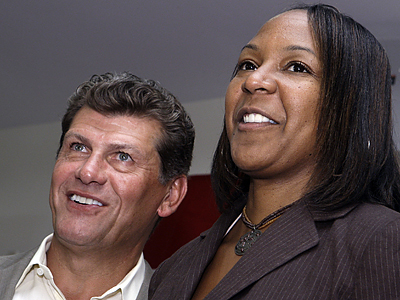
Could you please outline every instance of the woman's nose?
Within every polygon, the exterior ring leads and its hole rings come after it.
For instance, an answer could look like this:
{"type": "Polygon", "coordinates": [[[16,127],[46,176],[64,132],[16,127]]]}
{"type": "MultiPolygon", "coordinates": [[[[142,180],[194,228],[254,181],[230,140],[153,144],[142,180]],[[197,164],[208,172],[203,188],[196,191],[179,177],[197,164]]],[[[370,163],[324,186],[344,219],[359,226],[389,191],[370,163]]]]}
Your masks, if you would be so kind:
{"type": "Polygon", "coordinates": [[[271,73],[261,67],[256,70],[251,72],[245,80],[242,85],[242,90],[247,93],[253,94],[257,92],[275,93],[277,90],[277,83],[275,79],[271,73]]]}

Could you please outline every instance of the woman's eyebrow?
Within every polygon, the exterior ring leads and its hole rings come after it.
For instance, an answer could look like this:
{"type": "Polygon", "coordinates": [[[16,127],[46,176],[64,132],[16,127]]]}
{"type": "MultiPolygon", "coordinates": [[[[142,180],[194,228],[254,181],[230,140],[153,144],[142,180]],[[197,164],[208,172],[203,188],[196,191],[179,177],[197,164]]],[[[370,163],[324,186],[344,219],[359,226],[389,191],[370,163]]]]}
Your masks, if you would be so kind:
{"type": "Polygon", "coordinates": [[[286,47],[285,46],[285,50],[290,51],[305,51],[312,54],[312,55],[317,56],[315,52],[310,48],[302,46],[296,45],[290,45],[286,47]]]}
{"type": "Polygon", "coordinates": [[[257,51],[259,48],[257,45],[253,44],[247,44],[241,49],[241,53],[244,49],[249,49],[257,51]]]}
{"type": "MultiPolygon", "coordinates": [[[[290,45],[284,48],[287,51],[305,51],[310,53],[315,56],[317,56],[315,52],[310,48],[298,45],[290,45]]],[[[242,53],[245,49],[250,49],[256,51],[260,50],[259,49],[259,46],[252,44],[248,43],[250,44],[246,44],[241,50],[242,53]]]]}

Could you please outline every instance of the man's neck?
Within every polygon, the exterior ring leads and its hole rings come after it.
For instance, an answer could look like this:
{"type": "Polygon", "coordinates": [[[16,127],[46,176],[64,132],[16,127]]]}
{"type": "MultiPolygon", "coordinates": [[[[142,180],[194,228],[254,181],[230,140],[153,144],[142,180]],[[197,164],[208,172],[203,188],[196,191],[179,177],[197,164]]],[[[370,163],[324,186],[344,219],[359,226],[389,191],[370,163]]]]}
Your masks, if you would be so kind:
{"type": "Polygon", "coordinates": [[[53,275],[55,283],[64,295],[67,300],[71,299],[78,300],[83,299],[87,300],[96,296],[100,296],[110,289],[118,284],[135,266],[140,258],[141,252],[135,249],[130,249],[130,251],[118,251],[114,248],[109,251],[105,249],[90,250],[73,247],[69,248],[60,243],[55,237],[53,239],[47,254],[47,264],[53,275]]]}

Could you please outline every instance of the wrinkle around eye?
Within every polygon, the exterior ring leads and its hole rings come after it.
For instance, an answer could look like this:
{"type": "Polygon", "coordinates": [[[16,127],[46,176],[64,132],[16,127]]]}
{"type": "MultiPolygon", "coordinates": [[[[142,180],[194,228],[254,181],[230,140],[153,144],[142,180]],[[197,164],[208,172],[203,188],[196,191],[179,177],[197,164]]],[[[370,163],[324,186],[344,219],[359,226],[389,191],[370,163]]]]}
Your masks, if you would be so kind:
{"type": "Polygon", "coordinates": [[[134,161],[132,160],[127,161],[123,161],[115,159],[112,159],[108,162],[112,168],[117,171],[123,173],[131,173],[135,171],[136,165],[134,161]]]}

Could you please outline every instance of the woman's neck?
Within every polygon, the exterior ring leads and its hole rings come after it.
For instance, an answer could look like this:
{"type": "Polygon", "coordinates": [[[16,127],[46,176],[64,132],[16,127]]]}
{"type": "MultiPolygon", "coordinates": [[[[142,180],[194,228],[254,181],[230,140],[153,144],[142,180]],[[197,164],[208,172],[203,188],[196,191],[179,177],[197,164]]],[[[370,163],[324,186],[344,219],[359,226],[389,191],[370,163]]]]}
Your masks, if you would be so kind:
{"type": "Polygon", "coordinates": [[[298,200],[304,195],[307,186],[308,180],[303,180],[287,182],[278,180],[262,179],[252,179],[250,183],[247,204],[247,213],[252,222],[257,223],[270,214],[298,200]]]}

